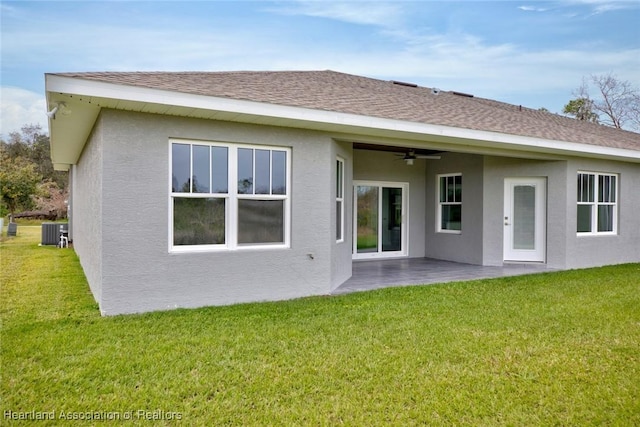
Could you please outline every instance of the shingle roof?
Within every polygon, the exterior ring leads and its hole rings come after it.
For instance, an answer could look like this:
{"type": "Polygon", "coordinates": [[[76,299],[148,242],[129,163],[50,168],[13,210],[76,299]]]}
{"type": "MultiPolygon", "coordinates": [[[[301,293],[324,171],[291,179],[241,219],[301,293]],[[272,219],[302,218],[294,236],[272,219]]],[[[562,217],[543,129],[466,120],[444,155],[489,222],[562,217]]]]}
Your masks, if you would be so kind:
{"type": "Polygon", "coordinates": [[[584,122],[554,114],[491,100],[442,91],[436,94],[430,88],[409,86],[393,82],[330,71],[299,71],[257,72],[242,71],[238,72],[110,72],[60,73],[54,75],[125,85],[216,97],[228,98],[384,118],[525,136],[640,151],[640,134],[584,122]]]}

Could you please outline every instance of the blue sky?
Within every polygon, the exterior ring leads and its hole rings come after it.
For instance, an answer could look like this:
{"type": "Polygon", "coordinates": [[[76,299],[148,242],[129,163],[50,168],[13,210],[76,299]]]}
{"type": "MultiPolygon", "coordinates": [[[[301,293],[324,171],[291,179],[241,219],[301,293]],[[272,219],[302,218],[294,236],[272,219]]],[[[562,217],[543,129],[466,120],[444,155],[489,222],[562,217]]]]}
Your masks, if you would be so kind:
{"type": "Polygon", "coordinates": [[[593,0],[545,1],[528,0],[494,1],[352,1],[1,1],[1,111],[0,134],[5,136],[28,123],[39,123],[46,129],[44,90],[44,73],[78,71],[147,71],[320,70],[328,69],[377,78],[407,81],[424,86],[470,93],[479,96],[534,108],[544,107],[553,112],[560,112],[585,75],[609,73],[640,87],[640,2],[593,0]]]}

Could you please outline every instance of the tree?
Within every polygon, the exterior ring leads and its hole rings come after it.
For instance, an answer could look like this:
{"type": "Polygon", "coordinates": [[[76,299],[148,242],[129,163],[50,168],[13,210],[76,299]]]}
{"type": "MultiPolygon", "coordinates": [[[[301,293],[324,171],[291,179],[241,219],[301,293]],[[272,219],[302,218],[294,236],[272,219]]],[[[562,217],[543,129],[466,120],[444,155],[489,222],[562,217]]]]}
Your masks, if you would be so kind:
{"type": "Polygon", "coordinates": [[[50,158],[50,144],[49,137],[44,133],[39,125],[24,125],[20,132],[11,132],[7,141],[0,140],[0,182],[2,201],[0,208],[0,215],[4,216],[7,210],[13,213],[20,210],[29,210],[35,206],[40,210],[49,212],[53,211],[59,216],[66,215],[66,207],[68,176],[67,172],[55,171],[50,158]]]}
{"type": "Polygon", "coordinates": [[[583,79],[583,83],[574,93],[576,99],[571,100],[564,108],[563,112],[580,120],[585,120],[600,123],[620,129],[625,128],[632,130],[640,130],[640,90],[633,86],[631,82],[618,79],[614,74],[604,74],[602,75],[592,75],[587,79],[583,79]],[[594,99],[590,95],[590,90],[596,91],[597,95],[594,99]]]}
{"type": "Polygon", "coordinates": [[[564,106],[563,113],[573,116],[578,120],[591,122],[598,123],[598,115],[593,112],[593,103],[589,98],[580,97],[573,100],[570,100],[568,104],[564,106]]]}
{"type": "Polygon", "coordinates": [[[13,214],[19,209],[25,210],[34,207],[34,201],[32,197],[37,194],[38,186],[42,180],[42,176],[38,174],[34,163],[22,157],[11,159],[6,151],[3,148],[0,152],[0,193],[3,207],[13,214]]]}
{"type": "Polygon", "coordinates": [[[55,171],[50,157],[50,141],[48,136],[44,133],[39,125],[30,124],[22,127],[20,132],[13,132],[9,134],[9,138],[7,142],[3,141],[1,143],[2,147],[8,154],[11,159],[21,157],[32,161],[36,166],[36,171],[42,176],[45,181],[48,180],[55,182],[59,188],[66,189],[68,182],[68,174],[65,172],[55,171]]]}

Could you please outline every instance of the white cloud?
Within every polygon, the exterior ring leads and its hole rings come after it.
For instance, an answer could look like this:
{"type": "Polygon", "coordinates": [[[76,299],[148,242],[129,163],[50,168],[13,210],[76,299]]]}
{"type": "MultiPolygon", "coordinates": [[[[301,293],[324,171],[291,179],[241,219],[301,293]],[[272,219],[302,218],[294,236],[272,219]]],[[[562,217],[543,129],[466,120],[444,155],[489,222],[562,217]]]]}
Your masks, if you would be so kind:
{"type": "Polygon", "coordinates": [[[1,86],[0,90],[1,98],[0,109],[0,133],[5,139],[11,132],[18,131],[25,125],[30,124],[39,124],[46,133],[48,127],[48,123],[46,114],[46,101],[44,95],[18,88],[1,86]]]}
{"type": "Polygon", "coordinates": [[[393,24],[403,13],[403,9],[400,2],[393,3],[389,2],[371,1],[329,2],[312,1],[300,1],[278,8],[272,8],[268,11],[285,15],[300,15],[332,19],[349,23],[369,25],[374,25],[385,27],[393,24]]]}
{"type": "Polygon", "coordinates": [[[619,10],[627,10],[640,9],[640,3],[636,1],[623,1],[601,0],[570,0],[566,6],[588,6],[591,10],[591,15],[596,15],[619,10]]]}
{"type": "Polygon", "coordinates": [[[519,6],[518,9],[525,11],[540,12],[544,12],[548,10],[549,9],[537,7],[531,6],[519,6]]]}
{"type": "MultiPolygon", "coordinates": [[[[350,44],[348,35],[341,44],[331,37],[310,38],[298,25],[281,25],[280,19],[249,29],[232,21],[219,23],[216,29],[178,25],[169,29],[155,27],[129,27],[122,24],[76,24],[65,29],[65,40],[73,40],[73,45],[53,42],[57,30],[50,26],[22,26],[3,40],[3,60],[5,64],[16,63],[33,68],[48,66],[42,72],[108,70],[292,70],[327,69],[380,78],[412,81],[421,85],[472,93],[476,95],[535,107],[526,98],[556,97],[561,101],[543,101],[552,111],[562,100],[566,101],[585,75],[611,72],[638,85],[637,72],[640,67],[640,49],[608,48],[598,40],[586,38],[579,46],[558,45],[549,49],[521,45],[514,42],[490,42],[484,38],[469,34],[474,28],[449,25],[439,31],[429,26],[435,14],[419,21],[412,19],[410,8],[400,2],[336,2],[302,1],[282,3],[268,11],[283,16],[312,16],[371,26],[357,29],[372,39],[371,48],[361,49],[361,44],[350,44]]],[[[2,88],[2,133],[6,134],[28,123],[39,123],[46,129],[44,95],[14,88],[2,88]]],[[[542,10],[536,3],[524,0],[519,10],[532,12],[542,10]]],[[[611,2],[582,1],[594,8],[608,6],[611,2]]],[[[576,6],[577,2],[563,4],[576,6]]]]}

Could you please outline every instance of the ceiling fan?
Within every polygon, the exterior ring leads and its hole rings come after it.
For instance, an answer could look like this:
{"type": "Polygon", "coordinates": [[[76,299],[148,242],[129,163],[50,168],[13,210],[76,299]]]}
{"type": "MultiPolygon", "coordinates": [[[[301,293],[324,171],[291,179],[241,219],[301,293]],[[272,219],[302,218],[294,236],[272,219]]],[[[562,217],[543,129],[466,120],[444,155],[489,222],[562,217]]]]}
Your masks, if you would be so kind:
{"type": "Polygon", "coordinates": [[[419,159],[428,159],[437,160],[441,159],[441,156],[437,155],[430,155],[416,154],[415,150],[409,150],[406,154],[402,155],[398,155],[398,156],[402,156],[402,160],[404,160],[406,164],[410,166],[414,164],[414,160],[419,159]]]}

